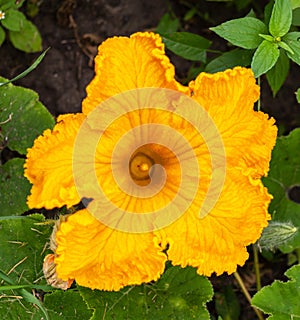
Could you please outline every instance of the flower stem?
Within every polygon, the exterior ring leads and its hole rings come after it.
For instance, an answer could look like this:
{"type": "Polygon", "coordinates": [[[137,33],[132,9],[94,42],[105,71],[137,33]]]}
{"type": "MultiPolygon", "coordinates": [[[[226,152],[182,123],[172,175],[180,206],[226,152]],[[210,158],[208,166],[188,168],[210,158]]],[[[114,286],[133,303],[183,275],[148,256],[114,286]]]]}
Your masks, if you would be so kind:
{"type": "MultiPolygon", "coordinates": [[[[261,96],[259,96],[259,98],[257,102],[257,111],[260,111],[261,107],[261,96]]],[[[258,85],[260,88],[261,80],[260,82],[260,77],[258,77],[257,80],[258,85]]]]}
{"type": "Polygon", "coordinates": [[[238,271],[234,272],[234,276],[238,283],[242,291],[248,302],[249,302],[257,316],[259,320],[264,320],[264,318],[262,314],[258,309],[251,305],[251,297],[243,282],[243,281],[240,276],[238,272],[236,272],[238,271]]]}
{"type": "Polygon", "coordinates": [[[294,251],[296,251],[296,254],[297,258],[299,264],[300,262],[300,248],[298,248],[294,251]]]}
{"type": "Polygon", "coordinates": [[[261,288],[261,282],[260,273],[259,264],[258,249],[256,245],[253,245],[254,264],[254,267],[256,279],[256,286],[258,292],[261,288]]]}

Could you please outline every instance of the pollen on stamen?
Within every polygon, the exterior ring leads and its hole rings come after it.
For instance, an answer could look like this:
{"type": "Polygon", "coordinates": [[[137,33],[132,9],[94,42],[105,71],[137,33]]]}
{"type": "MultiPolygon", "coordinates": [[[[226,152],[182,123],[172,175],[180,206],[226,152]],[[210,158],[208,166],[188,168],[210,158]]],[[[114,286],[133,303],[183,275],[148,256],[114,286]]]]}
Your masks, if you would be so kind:
{"type": "Polygon", "coordinates": [[[143,163],[140,165],[139,166],[140,171],[146,172],[149,171],[149,165],[147,163],[143,163]]]}

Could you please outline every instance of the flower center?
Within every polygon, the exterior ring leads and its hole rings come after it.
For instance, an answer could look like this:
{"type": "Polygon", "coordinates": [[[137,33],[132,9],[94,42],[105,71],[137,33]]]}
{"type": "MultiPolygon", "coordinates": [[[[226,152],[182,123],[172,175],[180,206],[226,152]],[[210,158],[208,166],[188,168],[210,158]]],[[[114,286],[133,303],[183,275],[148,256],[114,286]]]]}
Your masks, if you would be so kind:
{"type": "Polygon", "coordinates": [[[130,159],[129,164],[129,171],[131,176],[135,183],[141,186],[144,186],[149,184],[151,180],[151,176],[154,174],[154,170],[150,168],[155,164],[161,164],[161,160],[159,155],[151,149],[149,145],[145,145],[137,149],[133,154],[130,159]]]}

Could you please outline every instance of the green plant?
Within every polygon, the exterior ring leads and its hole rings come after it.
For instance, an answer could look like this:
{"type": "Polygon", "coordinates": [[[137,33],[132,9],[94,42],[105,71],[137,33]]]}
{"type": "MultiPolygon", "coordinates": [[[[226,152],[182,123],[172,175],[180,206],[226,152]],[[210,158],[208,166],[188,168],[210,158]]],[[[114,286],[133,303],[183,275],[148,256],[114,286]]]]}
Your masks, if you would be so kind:
{"type": "Polygon", "coordinates": [[[214,52],[209,49],[211,42],[204,38],[194,34],[185,32],[176,32],[180,27],[179,21],[168,13],[163,17],[157,28],[157,32],[161,34],[168,49],[180,56],[186,59],[203,63],[200,69],[196,69],[196,73],[202,70],[212,73],[236,66],[251,66],[256,78],[265,74],[274,96],[282,86],[288,74],[290,66],[290,60],[299,65],[300,65],[300,32],[296,31],[296,27],[298,23],[300,11],[300,2],[296,0],[278,0],[269,2],[265,8],[264,13],[264,20],[258,19],[252,10],[246,17],[230,20],[210,29],[233,45],[239,47],[230,51],[226,51],[207,63],[206,58],[206,52],[214,52]]]}
{"type": "Polygon", "coordinates": [[[0,0],[0,47],[5,39],[7,35],[14,47],[22,51],[27,52],[37,52],[42,50],[42,42],[40,34],[38,30],[35,25],[26,18],[26,17],[19,9],[23,4],[25,0],[18,1],[12,0],[0,0]]]}
{"type": "MultiPolygon", "coordinates": [[[[265,15],[264,22],[251,15],[243,18],[231,20],[210,29],[234,45],[243,48],[238,51],[227,52],[226,59],[230,58],[234,61],[237,55],[241,54],[242,50],[251,50],[250,58],[251,60],[247,62],[251,67],[256,77],[266,74],[268,82],[275,96],[284,82],[289,70],[290,64],[290,60],[300,65],[300,41],[299,43],[300,32],[293,31],[292,27],[293,17],[293,10],[300,7],[299,1],[282,0],[278,0],[273,4],[271,1],[265,8],[265,15]]],[[[216,61],[212,61],[207,67],[208,72],[213,67],[216,61]]]]}

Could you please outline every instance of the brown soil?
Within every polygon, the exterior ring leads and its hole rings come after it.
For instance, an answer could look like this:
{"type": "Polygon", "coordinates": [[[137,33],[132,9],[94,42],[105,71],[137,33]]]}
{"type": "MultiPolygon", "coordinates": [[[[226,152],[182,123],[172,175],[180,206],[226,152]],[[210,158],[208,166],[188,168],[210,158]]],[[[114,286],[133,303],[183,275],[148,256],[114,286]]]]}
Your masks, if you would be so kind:
{"type": "MultiPolygon", "coordinates": [[[[214,41],[212,47],[223,51],[228,50],[226,42],[210,32],[208,28],[230,19],[240,17],[248,13],[249,7],[237,12],[235,7],[218,2],[198,1],[202,17],[196,15],[187,22],[183,20],[184,14],[188,11],[188,7],[179,1],[154,0],[154,1],[140,0],[49,0],[40,2],[39,12],[33,20],[39,29],[43,40],[43,49],[50,48],[45,58],[38,68],[17,83],[30,88],[38,92],[41,100],[54,116],[62,113],[77,112],[81,110],[81,102],[85,95],[85,88],[94,75],[93,66],[93,59],[97,51],[98,44],[108,37],[119,35],[129,35],[137,31],[154,30],[163,14],[171,10],[181,19],[182,29],[200,34],[214,41]]],[[[262,108],[270,114],[274,116],[277,121],[286,128],[282,131],[287,132],[300,125],[300,106],[296,101],[294,93],[300,85],[299,73],[300,69],[297,65],[292,64],[290,74],[284,86],[279,92],[277,98],[274,100],[264,77],[262,81],[262,108]]],[[[32,64],[38,54],[26,54],[15,50],[7,40],[0,49],[1,71],[1,76],[12,78],[32,64]]],[[[178,77],[185,78],[189,63],[171,55],[172,62],[176,65],[178,77]]],[[[191,0],[184,2],[194,6],[197,1],[191,0]]],[[[257,10],[258,14],[262,12],[263,4],[257,10]]]]}

